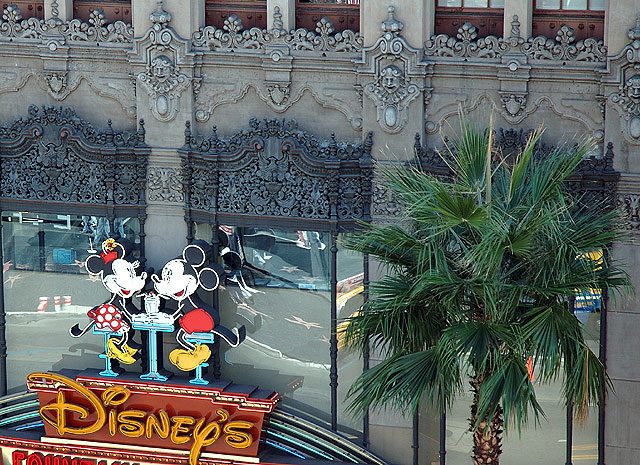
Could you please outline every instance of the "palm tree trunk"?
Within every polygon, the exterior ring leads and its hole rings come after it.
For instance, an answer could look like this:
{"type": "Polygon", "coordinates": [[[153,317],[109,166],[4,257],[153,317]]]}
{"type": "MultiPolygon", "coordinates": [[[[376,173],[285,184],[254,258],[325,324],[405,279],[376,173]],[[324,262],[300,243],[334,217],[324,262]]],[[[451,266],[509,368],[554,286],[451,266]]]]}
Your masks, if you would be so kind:
{"type": "Polygon", "coordinates": [[[473,465],[499,465],[499,461],[502,450],[501,448],[503,419],[503,412],[502,407],[498,405],[495,413],[489,421],[485,418],[479,421],[477,413],[479,398],[479,389],[484,377],[476,372],[470,382],[473,394],[473,402],[471,406],[470,431],[473,431],[473,465]]]}

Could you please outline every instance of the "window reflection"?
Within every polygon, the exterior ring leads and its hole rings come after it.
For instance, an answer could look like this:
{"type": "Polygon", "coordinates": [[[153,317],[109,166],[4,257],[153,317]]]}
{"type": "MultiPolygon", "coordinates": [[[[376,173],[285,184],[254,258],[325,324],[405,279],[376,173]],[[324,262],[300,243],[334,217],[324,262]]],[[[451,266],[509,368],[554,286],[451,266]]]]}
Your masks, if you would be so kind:
{"type": "MultiPolygon", "coordinates": [[[[2,212],[2,232],[4,291],[4,306],[6,315],[8,356],[7,361],[9,391],[23,389],[27,373],[51,369],[74,368],[100,368],[100,360],[96,355],[103,352],[102,339],[89,333],[81,340],[70,338],[69,329],[86,315],[87,311],[110,295],[97,278],[89,275],[84,266],[87,257],[109,235],[109,222],[105,217],[23,212],[2,212]]],[[[115,232],[135,243],[138,239],[139,225],[137,218],[117,218],[114,223],[115,232]]]]}
{"type": "MultiPolygon", "coordinates": [[[[330,421],[331,403],[330,375],[331,299],[331,236],[328,232],[221,226],[218,240],[229,278],[219,294],[221,321],[246,325],[247,338],[240,346],[224,353],[222,363],[222,376],[237,383],[254,384],[277,391],[284,396],[285,403],[326,422],[330,421]]],[[[337,257],[338,271],[338,318],[343,318],[356,311],[362,303],[363,258],[360,254],[340,250],[337,257]]],[[[347,389],[362,370],[362,362],[358,354],[339,349],[337,362],[340,404],[338,410],[340,429],[355,438],[362,429],[362,419],[352,419],[343,414],[343,400],[347,389]]],[[[200,239],[211,240],[210,225],[198,225],[196,235],[200,239]]]]}

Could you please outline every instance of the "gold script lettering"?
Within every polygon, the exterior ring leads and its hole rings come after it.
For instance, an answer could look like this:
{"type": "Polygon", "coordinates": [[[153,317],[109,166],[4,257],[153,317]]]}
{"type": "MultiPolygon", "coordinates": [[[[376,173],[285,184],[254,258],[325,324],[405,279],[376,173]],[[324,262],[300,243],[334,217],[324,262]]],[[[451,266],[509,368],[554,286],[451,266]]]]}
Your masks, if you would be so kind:
{"type": "Polygon", "coordinates": [[[58,391],[56,402],[47,405],[40,408],[39,412],[44,421],[57,429],[59,435],[63,435],[67,433],[82,435],[90,434],[99,431],[104,425],[106,418],[106,413],[101,403],[99,398],[84,386],[66,377],[52,373],[34,373],[27,376],[28,381],[35,381],[38,379],[48,379],[57,382],[74,390],[85,398],[92,406],[96,415],[96,419],[93,424],[82,427],[73,427],[67,426],[67,422],[66,413],[70,412],[78,414],[80,419],[86,419],[90,413],[85,407],[66,403],[65,393],[61,390],[58,391]],[[54,418],[50,417],[46,412],[53,412],[54,418]]]}

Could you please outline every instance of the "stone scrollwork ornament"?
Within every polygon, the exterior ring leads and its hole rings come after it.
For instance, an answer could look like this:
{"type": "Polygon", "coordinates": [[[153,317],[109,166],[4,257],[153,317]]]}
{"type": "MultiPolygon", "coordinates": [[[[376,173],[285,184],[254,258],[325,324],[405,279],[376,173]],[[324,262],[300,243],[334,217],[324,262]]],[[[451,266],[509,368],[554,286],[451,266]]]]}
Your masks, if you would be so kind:
{"type": "Polygon", "coordinates": [[[378,111],[378,120],[382,127],[389,132],[395,133],[400,131],[406,122],[406,115],[403,111],[408,103],[420,95],[420,90],[418,86],[409,82],[404,75],[403,71],[395,65],[388,65],[380,71],[375,81],[364,86],[364,93],[371,98],[376,104],[378,111]]]}
{"type": "Polygon", "coordinates": [[[181,93],[190,86],[190,79],[186,74],[179,73],[177,65],[176,67],[166,55],[159,55],[153,59],[147,67],[147,71],[138,75],[138,79],[146,89],[151,99],[151,110],[153,114],[158,120],[165,121],[170,121],[174,119],[179,109],[179,102],[181,93]]]}
{"type": "Polygon", "coordinates": [[[412,101],[421,95],[424,88],[424,82],[420,80],[424,73],[424,65],[421,61],[419,51],[411,47],[400,34],[404,27],[403,23],[394,17],[395,9],[391,5],[388,9],[388,18],[381,23],[382,35],[375,44],[364,51],[364,57],[358,72],[367,82],[362,85],[363,94],[373,101],[377,108],[377,119],[381,127],[385,132],[394,134],[400,132],[408,121],[407,108],[412,101]],[[420,81],[421,85],[415,83],[420,81]]]}
{"type": "Polygon", "coordinates": [[[617,105],[628,125],[627,132],[628,138],[632,143],[636,144],[640,143],[640,14],[638,14],[635,27],[629,30],[628,35],[632,42],[623,50],[623,62],[620,72],[618,91],[610,95],[610,100],[617,105]]]}
{"type": "Polygon", "coordinates": [[[526,92],[501,92],[500,96],[503,108],[506,110],[511,117],[516,117],[521,115],[524,111],[526,106],[526,102],[527,96],[526,92]]]}
{"type": "Polygon", "coordinates": [[[180,107],[180,98],[183,92],[191,85],[193,77],[181,72],[179,63],[184,63],[186,43],[180,39],[168,25],[171,20],[171,15],[162,8],[162,1],[158,1],[157,9],[150,16],[150,20],[153,24],[147,35],[135,44],[136,53],[143,56],[146,71],[137,74],[137,80],[146,91],[150,98],[150,110],[156,119],[166,122],[172,121],[176,116],[180,107]]]}

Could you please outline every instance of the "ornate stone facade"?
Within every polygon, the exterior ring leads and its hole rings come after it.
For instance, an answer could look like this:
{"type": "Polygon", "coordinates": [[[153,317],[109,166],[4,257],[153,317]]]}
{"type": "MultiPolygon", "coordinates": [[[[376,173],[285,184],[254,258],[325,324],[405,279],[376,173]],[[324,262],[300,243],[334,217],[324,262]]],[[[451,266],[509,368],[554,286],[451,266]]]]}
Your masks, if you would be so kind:
{"type": "MultiPolygon", "coordinates": [[[[137,216],[144,227],[149,261],[163,263],[165,250],[182,248],[197,223],[245,226],[257,223],[294,231],[309,227],[334,234],[355,228],[357,221],[396,221],[402,212],[375,172],[375,162],[402,164],[418,159],[439,177],[448,175],[442,137],[458,131],[461,110],[472,124],[486,125],[493,112],[498,145],[505,151],[519,149],[528,131],[542,124],[547,128],[539,148],[541,154],[572,138],[592,137],[596,142],[593,156],[586,160],[573,186],[590,199],[616,198],[634,241],[638,232],[640,129],[640,21],[634,26],[635,0],[607,1],[607,40],[576,39],[575,31],[559,21],[552,37],[529,37],[533,20],[521,1],[505,0],[505,37],[480,36],[480,22],[462,20],[456,37],[434,33],[435,2],[362,0],[360,31],[336,31],[337,22],[318,16],[315,29],[295,27],[295,1],[268,1],[269,27],[245,27],[238,12],[229,16],[220,28],[205,24],[204,2],[142,1],[133,3],[133,25],[111,20],[96,9],[87,20],[62,20],[49,1],[46,19],[23,19],[17,6],[7,5],[0,21],[0,208],[99,211],[108,217],[137,216]],[[171,237],[172,247],[166,247],[163,237],[171,237]]],[[[618,397],[608,397],[607,409],[638,413],[633,401],[640,391],[640,369],[633,364],[611,369],[616,384],[625,384],[618,397]]],[[[612,420],[607,423],[607,447],[627,458],[619,463],[634,463],[636,447],[612,420]]],[[[397,445],[385,442],[383,454],[403,465],[409,465],[410,426],[399,421],[397,445]]],[[[620,337],[608,348],[616,354],[638,352],[635,341],[620,337]]],[[[371,445],[395,426],[380,425],[371,445]]],[[[626,256],[640,255],[635,245],[620,250],[626,256]]],[[[620,314],[630,315],[637,311],[629,305],[620,314]]]]}

